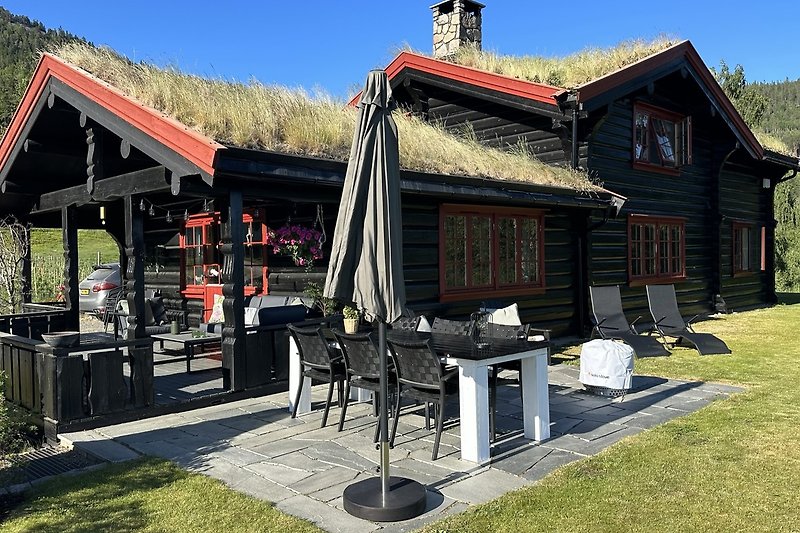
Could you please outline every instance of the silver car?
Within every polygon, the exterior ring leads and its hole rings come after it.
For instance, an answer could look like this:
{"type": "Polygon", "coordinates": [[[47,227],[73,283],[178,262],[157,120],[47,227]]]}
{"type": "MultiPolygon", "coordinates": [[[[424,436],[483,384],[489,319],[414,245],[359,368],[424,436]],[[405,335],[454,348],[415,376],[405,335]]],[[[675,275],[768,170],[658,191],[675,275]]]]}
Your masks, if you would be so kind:
{"type": "Polygon", "coordinates": [[[108,263],[95,266],[93,272],[79,284],[79,308],[81,312],[91,312],[99,315],[102,314],[108,293],[119,287],[121,283],[120,268],[120,263],[108,263]]]}

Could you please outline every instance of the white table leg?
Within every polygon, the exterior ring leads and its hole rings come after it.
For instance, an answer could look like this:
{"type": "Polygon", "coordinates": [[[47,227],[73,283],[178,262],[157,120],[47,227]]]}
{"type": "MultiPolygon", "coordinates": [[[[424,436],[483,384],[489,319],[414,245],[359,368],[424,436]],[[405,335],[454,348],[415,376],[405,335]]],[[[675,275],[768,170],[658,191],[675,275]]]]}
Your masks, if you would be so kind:
{"type": "Polygon", "coordinates": [[[490,459],[488,396],[488,368],[484,365],[478,365],[475,361],[459,360],[460,431],[461,435],[461,459],[481,464],[490,459]]]}
{"type": "Polygon", "coordinates": [[[540,441],[550,438],[549,417],[549,398],[548,385],[547,356],[545,354],[522,358],[521,363],[523,395],[523,410],[524,432],[525,438],[540,441]]]}
{"type": "Polygon", "coordinates": [[[302,377],[302,367],[298,350],[294,339],[290,335],[289,342],[289,379],[288,408],[289,412],[292,412],[297,391],[302,379],[302,390],[297,411],[298,414],[310,412],[311,408],[311,379],[307,377],[302,377]]]}
{"type": "Polygon", "coordinates": [[[363,389],[356,387],[350,387],[350,400],[360,402],[370,401],[372,396],[372,391],[367,389],[363,389]]]}

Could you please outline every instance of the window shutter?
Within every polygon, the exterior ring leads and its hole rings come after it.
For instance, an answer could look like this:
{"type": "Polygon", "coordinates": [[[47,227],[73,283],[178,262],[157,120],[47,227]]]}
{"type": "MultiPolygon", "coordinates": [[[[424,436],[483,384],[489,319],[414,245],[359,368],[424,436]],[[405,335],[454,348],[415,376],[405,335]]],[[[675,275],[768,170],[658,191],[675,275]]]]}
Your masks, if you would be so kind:
{"type": "Polygon", "coordinates": [[[692,123],[691,116],[688,116],[676,124],[677,135],[678,139],[677,140],[678,155],[677,162],[679,166],[692,164],[692,140],[691,127],[692,123]]]}

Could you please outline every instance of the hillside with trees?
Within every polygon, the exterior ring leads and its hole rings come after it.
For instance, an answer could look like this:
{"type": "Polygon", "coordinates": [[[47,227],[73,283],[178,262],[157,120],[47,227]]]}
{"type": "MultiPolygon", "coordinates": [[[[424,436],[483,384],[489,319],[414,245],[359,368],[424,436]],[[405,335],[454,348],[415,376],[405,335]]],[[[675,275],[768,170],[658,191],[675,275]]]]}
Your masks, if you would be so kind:
{"type": "Polygon", "coordinates": [[[45,28],[43,24],[23,16],[14,15],[0,6],[0,131],[4,131],[7,126],[26,87],[37,61],[39,50],[49,49],[63,42],[82,39],[59,28],[55,30],[45,28]]]}

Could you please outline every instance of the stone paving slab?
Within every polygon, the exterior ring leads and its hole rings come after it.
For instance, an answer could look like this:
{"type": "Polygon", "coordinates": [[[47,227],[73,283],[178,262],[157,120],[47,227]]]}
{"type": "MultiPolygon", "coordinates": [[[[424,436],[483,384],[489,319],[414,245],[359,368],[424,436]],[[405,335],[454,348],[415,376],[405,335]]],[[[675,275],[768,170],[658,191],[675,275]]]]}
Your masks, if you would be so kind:
{"type": "Polygon", "coordinates": [[[288,411],[286,393],[218,405],[179,414],[121,424],[82,435],[71,435],[77,447],[108,447],[116,450],[120,457],[147,454],[168,458],[185,469],[220,479],[231,488],[273,503],[284,512],[310,520],[327,531],[368,532],[378,530],[390,532],[410,531],[449,514],[531,484],[561,466],[599,452],[622,439],[691,412],[743,389],[737,387],[635,376],[633,390],[621,399],[604,398],[585,393],[577,381],[579,368],[561,365],[549,368],[551,412],[551,438],[539,444],[522,437],[521,405],[515,372],[507,374],[514,379],[503,379],[498,395],[498,440],[493,444],[491,461],[481,465],[461,460],[457,401],[451,402],[445,410],[446,419],[437,461],[430,459],[435,431],[426,429],[422,410],[405,404],[401,412],[395,446],[391,452],[392,474],[416,479],[428,487],[426,514],[403,523],[379,524],[357,519],[343,511],[342,491],[352,483],[378,475],[378,452],[373,441],[375,422],[370,403],[350,404],[343,432],[338,432],[339,408],[332,405],[327,426],[320,428],[325,386],[312,388],[313,411],[293,419],[288,411]]]}

